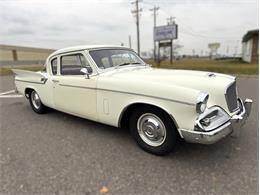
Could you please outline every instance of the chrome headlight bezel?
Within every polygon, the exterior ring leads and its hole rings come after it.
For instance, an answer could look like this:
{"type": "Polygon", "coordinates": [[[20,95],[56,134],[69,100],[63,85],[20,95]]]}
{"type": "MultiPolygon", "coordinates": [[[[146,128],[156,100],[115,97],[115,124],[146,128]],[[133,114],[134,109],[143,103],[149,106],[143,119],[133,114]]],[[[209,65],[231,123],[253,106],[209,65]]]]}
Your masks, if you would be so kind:
{"type": "Polygon", "coordinates": [[[204,112],[205,111],[207,107],[207,103],[209,96],[209,94],[204,92],[200,92],[197,98],[196,107],[196,112],[200,114],[204,112]]]}
{"type": "Polygon", "coordinates": [[[215,129],[229,121],[231,117],[230,117],[228,113],[220,107],[218,106],[214,106],[208,109],[197,118],[195,128],[196,126],[195,130],[202,131],[210,131],[215,129]]]}

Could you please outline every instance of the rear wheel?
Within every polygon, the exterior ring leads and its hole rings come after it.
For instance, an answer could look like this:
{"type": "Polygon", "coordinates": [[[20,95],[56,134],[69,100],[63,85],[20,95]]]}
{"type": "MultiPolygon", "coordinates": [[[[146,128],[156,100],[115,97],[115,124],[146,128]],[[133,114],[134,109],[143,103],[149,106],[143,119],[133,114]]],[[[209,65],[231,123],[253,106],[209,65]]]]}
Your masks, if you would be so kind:
{"type": "Polygon", "coordinates": [[[36,113],[41,114],[45,112],[46,110],[46,108],[42,103],[38,94],[35,90],[32,90],[30,93],[29,97],[29,101],[32,108],[36,113]]]}
{"type": "Polygon", "coordinates": [[[134,110],[131,116],[130,121],[130,129],[133,136],[137,142],[140,147],[146,151],[158,155],[165,155],[171,152],[174,148],[176,141],[177,136],[176,129],[171,119],[168,114],[161,110],[155,107],[144,106],[135,110],[134,110]]]}

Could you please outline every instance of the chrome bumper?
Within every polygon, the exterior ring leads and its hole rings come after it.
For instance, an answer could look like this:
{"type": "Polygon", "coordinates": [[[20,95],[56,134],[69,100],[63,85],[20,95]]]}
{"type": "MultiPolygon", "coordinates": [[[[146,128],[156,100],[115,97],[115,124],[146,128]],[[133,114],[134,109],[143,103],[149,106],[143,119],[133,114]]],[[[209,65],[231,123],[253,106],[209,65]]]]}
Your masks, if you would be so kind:
{"type": "Polygon", "coordinates": [[[223,124],[222,124],[217,128],[211,131],[200,131],[190,130],[180,129],[181,136],[188,142],[194,143],[207,144],[212,144],[227,136],[231,134],[231,135],[236,137],[240,135],[240,130],[241,128],[245,123],[250,114],[251,111],[252,101],[251,99],[246,99],[244,102],[240,99],[237,100],[240,102],[240,111],[235,115],[231,117],[229,121],[223,124]]]}

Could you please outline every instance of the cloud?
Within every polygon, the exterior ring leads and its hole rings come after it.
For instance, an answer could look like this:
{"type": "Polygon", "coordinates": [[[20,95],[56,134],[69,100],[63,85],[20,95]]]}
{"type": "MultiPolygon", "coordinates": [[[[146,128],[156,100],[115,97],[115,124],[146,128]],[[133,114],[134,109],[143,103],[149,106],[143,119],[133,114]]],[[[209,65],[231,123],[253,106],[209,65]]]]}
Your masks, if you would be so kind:
{"type": "MultiPolygon", "coordinates": [[[[135,20],[130,11],[134,9],[134,5],[129,0],[101,0],[97,1],[91,0],[85,1],[77,0],[73,1],[63,0],[46,0],[42,1],[22,0],[14,0],[10,1],[0,1],[0,32],[1,42],[7,44],[23,45],[52,48],[59,48],[73,45],[84,44],[114,44],[119,45],[123,43],[128,47],[128,36],[132,35],[132,46],[136,49],[136,29],[135,20]]],[[[184,46],[181,51],[183,53],[192,53],[193,48],[197,53],[207,49],[208,42],[221,42],[221,52],[225,52],[227,47],[229,47],[230,52],[234,51],[243,35],[248,30],[258,28],[258,11],[257,0],[196,0],[190,1],[186,0],[173,0],[169,1],[165,0],[158,1],[152,0],[144,0],[140,5],[143,10],[140,19],[141,45],[141,50],[145,51],[153,49],[153,21],[152,12],[148,10],[155,5],[161,6],[157,18],[157,25],[166,25],[166,18],[174,15],[179,26],[179,37],[178,42],[184,46]]]]}

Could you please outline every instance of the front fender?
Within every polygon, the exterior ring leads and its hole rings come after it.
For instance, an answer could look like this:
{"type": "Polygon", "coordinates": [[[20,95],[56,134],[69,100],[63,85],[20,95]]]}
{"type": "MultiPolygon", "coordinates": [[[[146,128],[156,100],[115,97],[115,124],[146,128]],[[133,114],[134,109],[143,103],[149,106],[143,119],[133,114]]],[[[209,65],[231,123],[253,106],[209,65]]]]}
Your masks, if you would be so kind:
{"type": "Polygon", "coordinates": [[[98,120],[103,123],[118,127],[123,114],[127,109],[130,106],[134,104],[147,104],[155,106],[160,108],[166,112],[171,116],[175,123],[177,128],[189,128],[194,126],[194,122],[197,116],[195,104],[191,103],[184,103],[177,101],[172,101],[168,99],[163,99],[154,97],[128,93],[123,93],[111,91],[98,90],[97,95],[98,102],[97,106],[98,120]]]}

